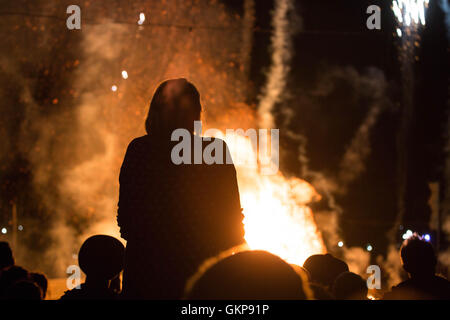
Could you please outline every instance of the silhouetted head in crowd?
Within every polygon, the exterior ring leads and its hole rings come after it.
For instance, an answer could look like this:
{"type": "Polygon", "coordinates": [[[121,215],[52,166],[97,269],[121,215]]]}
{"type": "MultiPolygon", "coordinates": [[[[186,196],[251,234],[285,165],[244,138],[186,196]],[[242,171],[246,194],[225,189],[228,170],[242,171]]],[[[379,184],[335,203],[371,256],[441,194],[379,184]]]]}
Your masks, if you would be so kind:
{"type": "Polygon", "coordinates": [[[345,262],[332,256],[331,254],[319,254],[310,256],[304,263],[303,266],[309,273],[311,278],[311,282],[319,284],[324,286],[329,289],[331,288],[335,280],[340,274],[344,272],[349,271],[348,266],[345,262]]]}
{"type": "Polygon", "coordinates": [[[11,288],[14,284],[20,281],[27,280],[29,280],[29,275],[28,271],[21,267],[17,266],[11,266],[11,267],[3,269],[1,273],[0,274],[0,296],[5,297],[11,288]]]}
{"type": "Polygon", "coordinates": [[[194,121],[200,120],[201,112],[202,109],[200,99],[200,94],[194,85],[183,78],[173,79],[162,82],[156,90],[152,99],[145,126],[147,132],[157,136],[165,137],[169,137],[173,130],[180,128],[187,129],[191,134],[194,130],[194,121]]]}
{"type": "Polygon", "coordinates": [[[14,283],[7,291],[4,297],[5,299],[16,300],[42,300],[42,293],[41,289],[34,281],[30,280],[21,280],[14,283]]]}
{"type": "Polygon", "coordinates": [[[207,269],[188,291],[187,296],[188,299],[271,299],[306,299],[307,297],[303,289],[303,285],[301,277],[295,272],[291,266],[277,256],[264,251],[244,251],[224,258],[207,269]]]}
{"type": "Polygon", "coordinates": [[[86,275],[86,280],[79,289],[75,288],[66,292],[60,299],[65,300],[86,300],[109,299],[116,299],[118,295],[114,288],[110,288],[110,281],[118,276],[123,269],[124,253],[125,249],[123,245],[120,241],[113,237],[105,235],[96,235],[87,239],[81,247],[78,255],[79,265],[81,269],[86,275]]]}
{"type": "Polygon", "coordinates": [[[92,285],[108,285],[108,281],[114,278],[123,270],[124,248],[123,244],[118,240],[113,237],[105,235],[95,235],[86,240],[81,247],[78,255],[79,265],[81,269],[86,275],[86,282],[92,285]]]}
{"type": "Polygon", "coordinates": [[[12,266],[8,268],[6,268],[1,272],[0,277],[0,286],[1,288],[5,288],[17,281],[28,278],[28,271],[25,269],[19,266],[12,266]]]}
{"type": "Polygon", "coordinates": [[[334,283],[333,288],[333,294],[336,300],[367,300],[367,296],[368,290],[366,282],[358,275],[354,273],[350,272],[344,272],[337,277],[334,283]]]}
{"type": "Polygon", "coordinates": [[[44,274],[36,273],[31,273],[30,276],[33,281],[38,285],[41,290],[42,294],[42,299],[45,299],[47,291],[48,285],[48,281],[45,275],[44,274]]]}
{"type": "Polygon", "coordinates": [[[432,245],[424,240],[417,236],[414,236],[404,241],[400,250],[400,253],[403,265],[404,270],[408,272],[412,278],[416,278],[429,277],[434,275],[437,262],[436,256],[432,245]]]}
{"type": "Polygon", "coordinates": [[[0,269],[1,269],[12,266],[15,264],[12,251],[8,243],[8,242],[1,241],[0,244],[0,269]]]}
{"type": "Polygon", "coordinates": [[[435,275],[435,269],[437,261],[432,245],[424,240],[416,234],[404,241],[400,250],[401,259],[403,264],[403,268],[409,273],[410,278],[392,287],[390,292],[385,293],[383,299],[388,300],[450,300],[450,282],[446,279],[439,276],[435,275]]]}

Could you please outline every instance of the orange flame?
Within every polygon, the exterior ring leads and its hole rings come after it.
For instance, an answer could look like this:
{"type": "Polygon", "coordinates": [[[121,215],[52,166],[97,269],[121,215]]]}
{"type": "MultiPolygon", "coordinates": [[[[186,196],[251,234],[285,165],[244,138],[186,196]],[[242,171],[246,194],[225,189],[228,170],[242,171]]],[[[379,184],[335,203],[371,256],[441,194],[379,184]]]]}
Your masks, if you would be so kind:
{"type": "Polygon", "coordinates": [[[320,196],[310,184],[303,180],[296,178],[286,178],[279,172],[273,175],[263,175],[255,165],[251,165],[252,161],[242,164],[234,159],[256,159],[256,153],[249,138],[235,133],[231,134],[227,133],[226,136],[218,134],[216,136],[226,141],[236,166],[242,207],[244,215],[245,239],[251,249],[267,250],[279,256],[290,263],[301,265],[310,255],[322,253],[326,251],[321,235],[316,226],[312,211],[307,205],[311,201],[320,199],[320,196]]]}

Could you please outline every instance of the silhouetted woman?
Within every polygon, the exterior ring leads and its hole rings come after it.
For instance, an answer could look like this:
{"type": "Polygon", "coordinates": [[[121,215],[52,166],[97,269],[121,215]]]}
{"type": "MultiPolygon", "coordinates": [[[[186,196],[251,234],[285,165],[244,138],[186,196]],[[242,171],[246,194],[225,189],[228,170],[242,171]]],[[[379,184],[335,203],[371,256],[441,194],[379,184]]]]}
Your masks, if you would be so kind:
{"type": "Polygon", "coordinates": [[[233,164],[226,164],[227,145],[223,142],[223,164],[194,164],[194,140],[204,148],[209,142],[194,134],[194,121],[200,120],[201,112],[200,96],[194,85],[184,79],[174,79],[163,82],[157,89],[151,102],[146,124],[147,135],[135,139],[129,144],[120,173],[120,193],[117,218],[123,238],[127,240],[123,288],[124,298],[145,299],[177,299],[182,297],[185,282],[189,276],[193,274],[204,259],[211,257],[226,249],[244,242],[244,235],[240,202],[235,169],[233,164]],[[191,143],[191,164],[174,164],[171,158],[172,148],[180,142],[171,140],[171,135],[174,130],[181,128],[188,130],[191,143]]]}

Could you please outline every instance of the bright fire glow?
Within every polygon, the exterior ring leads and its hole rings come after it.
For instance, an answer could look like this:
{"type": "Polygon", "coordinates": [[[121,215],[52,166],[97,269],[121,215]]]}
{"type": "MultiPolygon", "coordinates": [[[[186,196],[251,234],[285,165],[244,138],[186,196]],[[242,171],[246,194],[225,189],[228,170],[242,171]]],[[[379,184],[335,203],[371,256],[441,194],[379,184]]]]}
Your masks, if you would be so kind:
{"type": "MultiPolygon", "coordinates": [[[[286,178],[279,172],[273,175],[264,175],[259,172],[257,166],[242,164],[235,161],[241,200],[244,216],[245,239],[250,248],[255,250],[259,249],[271,252],[279,256],[288,262],[300,265],[311,255],[326,252],[321,235],[316,226],[312,211],[307,205],[310,201],[319,199],[320,197],[312,186],[305,181],[297,178],[286,178]]],[[[241,158],[253,159],[257,156],[252,146],[250,139],[235,133],[224,136],[216,135],[226,141],[233,159],[241,158]]]]}

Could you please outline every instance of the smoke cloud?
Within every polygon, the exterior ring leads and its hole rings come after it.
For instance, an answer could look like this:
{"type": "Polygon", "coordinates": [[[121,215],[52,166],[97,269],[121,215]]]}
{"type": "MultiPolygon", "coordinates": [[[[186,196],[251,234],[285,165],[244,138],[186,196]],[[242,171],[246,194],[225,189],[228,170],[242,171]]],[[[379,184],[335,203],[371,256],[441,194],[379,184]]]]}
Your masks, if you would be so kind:
{"type": "Polygon", "coordinates": [[[24,231],[18,234],[19,246],[15,251],[18,262],[28,268],[45,272],[50,277],[63,277],[69,265],[76,264],[76,255],[81,244],[88,236],[99,233],[108,234],[119,238],[116,216],[118,196],[118,174],[127,145],[133,138],[144,134],[144,121],[153,91],[160,82],[170,77],[185,77],[195,83],[202,95],[207,125],[223,128],[234,122],[254,127],[254,118],[248,115],[251,110],[245,103],[245,90],[242,72],[244,61],[241,49],[243,35],[241,17],[226,10],[223,4],[216,1],[201,0],[195,7],[183,2],[135,1],[131,6],[127,0],[111,2],[107,8],[99,2],[81,2],[82,20],[82,31],[69,31],[65,26],[65,10],[70,1],[61,1],[56,5],[41,1],[33,2],[33,7],[25,1],[2,3],[1,11],[34,12],[37,16],[27,17],[20,15],[5,16],[4,32],[12,35],[1,39],[0,72],[8,82],[2,80],[2,134],[4,141],[1,146],[2,173],[3,190],[1,204],[3,214],[10,215],[10,200],[17,204],[19,223],[24,225],[24,231]],[[144,12],[152,24],[139,26],[137,22],[140,12],[144,12]],[[128,79],[122,77],[122,70],[127,70],[128,79]]]}

